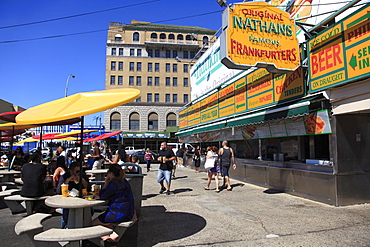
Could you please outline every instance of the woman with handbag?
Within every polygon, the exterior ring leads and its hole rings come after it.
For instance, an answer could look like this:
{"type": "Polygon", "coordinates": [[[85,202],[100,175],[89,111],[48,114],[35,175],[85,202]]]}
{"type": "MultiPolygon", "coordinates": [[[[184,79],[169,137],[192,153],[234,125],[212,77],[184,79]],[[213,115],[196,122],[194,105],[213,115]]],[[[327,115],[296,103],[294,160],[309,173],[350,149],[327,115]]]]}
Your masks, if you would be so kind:
{"type": "Polygon", "coordinates": [[[218,153],[217,155],[218,148],[214,146],[210,147],[207,147],[207,154],[206,158],[205,169],[207,170],[208,178],[207,182],[207,186],[204,187],[205,190],[209,190],[210,189],[209,187],[211,183],[212,176],[216,177],[215,178],[216,186],[215,192],[217,193],[220,192],[219,187],[219,178],[218,176],[220,171],[219,167],[217,163],[218,159],[218,153]]]}
{"type": "Polygon", "coordinates": [[[201,152],[200,146],[197,146],[195,150],[194,151],[193,160],[195,168],[195,172],[198,173],[199,173],[200,162],[200,158],[201,152]]]}

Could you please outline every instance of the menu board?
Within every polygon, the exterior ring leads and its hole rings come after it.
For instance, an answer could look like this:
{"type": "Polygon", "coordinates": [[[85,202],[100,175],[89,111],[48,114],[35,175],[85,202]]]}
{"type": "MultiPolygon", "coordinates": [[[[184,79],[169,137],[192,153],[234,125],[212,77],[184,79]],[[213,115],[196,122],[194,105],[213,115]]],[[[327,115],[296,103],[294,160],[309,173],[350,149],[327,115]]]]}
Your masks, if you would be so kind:
{"type": "Polygon", "coordinates": [[[271,133],[270,128],[268,122],[264,122],[266,123],[261,123],[263,124],[256,125],[256,129],[255,134],[256,138],[267,138],[271,137],[271,133]]]}
{"type": "Polygon", "coordinates": [[[302,116],[297,116],[299,117],[289,118],[285,119],[285,123],[287,131],[287,135],[289,136],[293,136],[306,135],[306,130],[304,122],[304,117],[302,116]]]}
{"type": "Polygon", "coordinates": [[[271,134],[272,137],[287,136],[287,132],[285,124],[285,120],[284,119],[280,119],[278,120],[273,120],[269,121],[269,123],[271,134]]]}

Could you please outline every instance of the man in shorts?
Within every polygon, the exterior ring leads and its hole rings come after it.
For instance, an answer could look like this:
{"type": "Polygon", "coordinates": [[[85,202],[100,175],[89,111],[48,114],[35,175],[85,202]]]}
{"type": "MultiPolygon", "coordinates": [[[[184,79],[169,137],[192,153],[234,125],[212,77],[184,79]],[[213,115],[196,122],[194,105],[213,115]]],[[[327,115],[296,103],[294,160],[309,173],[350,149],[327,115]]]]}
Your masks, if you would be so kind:
{"type": "Polygon", "coordinates": [[[162,142],[164,143],[161,143],[161,148],[158,155],[158,160],[160,164],[158,171],[157,182],[161,184],[161,188],[159,192],[160,194],[165,193],[166,189],[164,185],[164,180],[166,180],[167,188],[167,192],[165,194],[170,195],[171,176],[172,174],[173,165],[173,161],[177,159],[172,150],[173,149],[169,149],[166,142],[162,142]]]}

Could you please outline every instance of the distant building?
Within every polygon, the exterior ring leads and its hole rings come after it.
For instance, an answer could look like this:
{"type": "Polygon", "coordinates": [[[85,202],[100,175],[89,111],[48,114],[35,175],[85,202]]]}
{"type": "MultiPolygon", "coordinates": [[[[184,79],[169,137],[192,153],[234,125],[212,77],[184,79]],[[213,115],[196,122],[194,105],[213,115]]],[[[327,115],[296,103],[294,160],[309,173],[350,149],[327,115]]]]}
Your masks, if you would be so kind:
{"type": "Polygon", "coordinates": [[[147,22],[133,21],[129,24],[123,24],[115,22],[110,22],[106,51],[106,72],[105,89],[126,88],[136,88],[141,90],[141,97],[133,102],[105,111],[104,122],[107,131],[123,130],[124,145],[134,145],[139,148],[149,147],[153,149],[158,149],[158,142],[169,139],[178,129],[179,109],[190,101],[190,67],[214,41],[213,36],[217,31],[198,27],[155,24],[147,22]]]}

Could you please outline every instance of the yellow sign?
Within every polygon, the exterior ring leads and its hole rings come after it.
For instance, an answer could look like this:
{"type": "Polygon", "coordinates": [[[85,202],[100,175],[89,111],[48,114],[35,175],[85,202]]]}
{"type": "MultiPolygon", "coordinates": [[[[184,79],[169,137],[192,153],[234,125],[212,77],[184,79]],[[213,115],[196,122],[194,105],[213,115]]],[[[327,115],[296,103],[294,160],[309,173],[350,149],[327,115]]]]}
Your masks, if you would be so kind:
{"type": "Polygon", "coordinates": [[[218,93],[214,93],[201,101],[201,122],[206,122],[210,120],[213,120],[219,117],[218,110],[218,93]]]}
{"type": "Polygon", "coordinates": [[[222,117],[234,114],[235,106],[234,108],[235,102],[235,97],[234,99],[235,91],[235,85],[233,84],[230,85],[224,88],[219,91],[219,117],[222,117]]]}
{"type": "Polygon", "coordinates": [[[272,90],[273,88],[271,74],[265,69],[258,69],[247,76],[247,98],[252,97],[268,90],[272,90]]]}
{"type": "Polygon", "coordinates": [[[188,109],[183,109],[185,110],[180,111],[179,116],[179,126],[180,130],[182,128],[184,128],[188,126],[188,120],[187,115],[188,109]]]}
{"type": "Polygon", "coordinates": [[[200,102],[199,102],[197,103],[196,103],[190,107],[189,106],[188,115],[188,126],[192,126],[200,123],[200,102]]]}
{"type": "Polygon", "coordinates": [[[273,99],[273,93],[272,91],[268,91],[268,92],[261,94],[258,95],[254,97],[248,97],[248,109],[251,109],[259,107],[270,104],[274,102],[273,99]]]}
{"type": "Polygon", "coordinates": [[[290,72],[285,74],[278,74],[274,75],[274,91],[275,101],[281,101],[294,97],[299,96],[304,94],[305,90],[304,91],[303,74],[302,67],[297,68],[294,72],[290,72]]]}
{"type": "Polygon", "coordinates": [[[238,69],[247,69],[254,66],[266,68],[271,72],[279,70],[295,70],[300,64],[298,41],[296,37],[294,20],[290,18],[290,15],[284,11],[265,2],[255,2],[251,3],[242,3],[234,4],[225,10],[223,19],[228,21],[222,25],[226,28],[221,37],[221,60],[223,64],[229,68],[238,69]]]}
{"type": "Polygon", "coordinates": [[[246,79],[245,77],[235,82],[235,109],[235,113],[237,113],[245,111],[247,108],[246,89],[246,79]]]}

